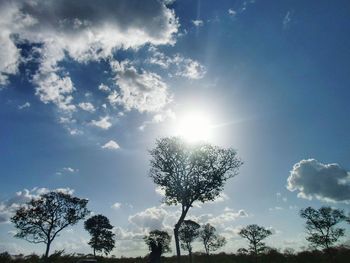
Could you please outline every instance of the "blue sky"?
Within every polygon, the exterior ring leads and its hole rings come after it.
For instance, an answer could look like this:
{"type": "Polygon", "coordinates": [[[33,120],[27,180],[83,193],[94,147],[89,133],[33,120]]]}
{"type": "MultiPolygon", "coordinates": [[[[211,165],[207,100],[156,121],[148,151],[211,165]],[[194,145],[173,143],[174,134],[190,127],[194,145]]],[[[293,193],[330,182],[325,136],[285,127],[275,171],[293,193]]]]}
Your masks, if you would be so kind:
{"type": "MultiPolygon", "coordinates": [[[[150,157],[148,153],[158,137],[176,135],[182,120],[192,112],[198,112],[212,121],[210,143],[237,149],[244,163],[238,176],[228,181],[222,197],[210,204],[199,205],[191,210],[189,216],[201,223],[211,222],[229,241],[223,251],[230,252],[247,245],[237,235],[237,230],[246,224],[257,223],[274,229],[274,234],[267,243],[277,248],[292,247],[298,249],[304,245],[303,222],[298,216],[299,209],[309,206],[331,205],[349,211],[350,194],[349,155],[350,72],[349,3],[345,1],[261,1],[257,0],[209,1],[129,1],[71,4],[67,1],[3,1],[0,6],[0,120],[1,173],[0,196],[0,250],[15,253],[43,253],[43,248],[12,237],[14,228],[7,222],[15,207],[47,189],[69,188],[76,196],[89,198],[89,208],[95,213],[101,213],[109,217],[117,235],[117,245],[112,254],[129,256],[144,255],[147,249],[140,238],[152,228],[171,229],[176,219],[177,209],[161,205],[161,197],[148,175],[150,157]]],[[[89,252],[88,237],[79,223],[54,240],[52,250],[65,248],[69,252],[89,252]]],[[[349,240],[349,226],[347,236],[341,241],[349,240]]],[[[204,250],[197,243],[196,250],[204,250]]]]}

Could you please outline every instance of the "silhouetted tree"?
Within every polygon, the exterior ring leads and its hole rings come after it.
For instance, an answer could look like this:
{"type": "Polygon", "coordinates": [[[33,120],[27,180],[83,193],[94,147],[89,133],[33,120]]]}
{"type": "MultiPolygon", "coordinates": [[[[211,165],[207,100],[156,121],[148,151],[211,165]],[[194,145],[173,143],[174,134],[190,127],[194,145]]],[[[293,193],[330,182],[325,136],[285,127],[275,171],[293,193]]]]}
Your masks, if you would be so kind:
{"type": "Polygon", "coordinates": [[[171,237],[166,231],[154,230],[149,233],[149,235],[144,237],[144,242],[148,245],[149,249],[151,252],[149,258],[149,262],[152,263],[159,263],[160,261],[161,255],[164,253],[170,252],[171,251],[170,247],[171,237]]]}
{"type": "Polygon", "coordinates": [[[93,248],[93,253],[95,257],[97,252],[103,252],[107,255],[112,251],[115,245],[115,239],[114,241],[115,234],[110,230],[114,227],[110,223],[108,218],[102,215],[96,215],[91,217],[84,222],[84,226],[86,230],[91,234],[91,238],[88,244],[93,248]]]}
{"type": "Polygon", "coordinates": [[[324,249],[332,261],[332,257],[330,249],[339,239],[340,237],[344,236],[345,232],[345,228],[340,228],[334,227],[339,223],[347,219],[343,210],[335,209],[328,207],[323,206],[319,210],[309,207],[300,210],[300,216],[306,219],[306,231],[308,235],[306,239],[316,248],[320,247],[324,249]]]}
{"type": "Polygon", "coordinates": [[[208,223],[204,225],[203,225],[199,235],[202,242],[204,246],[206,254],[209,255],[211,251],[215,251],[218,249],[222,247],[226,244],[226,239],[223,237],[216,234],[216,230],[213,226],[208,223]]]}
{"type": "Polygon", "coordinates": [[[51,191],[31,200],[25,205],[19,208],[11,219],[18,231],[15,237],[22,238],[32,243],[45,243],[46,245],[45,260],[49,254],[50,246],[54,239],[62,230],[70,225],[74,225],[80,220],[84,218],[89,212],[86,206],[89,200],[75,197],[67,193],[56,191],[51,191]]]}
{"type": "Polygon", "coordinates": [[[244,238],[246,238],[249,242],[249,250],[254,254],[256,262],[257,262],[258,257],[259,253],[263,252],[266,247],[264,242],[263,244],[262,240],[263,240],[272,234],[271,230],[265,228],[261,226],[255,225],[257,224],[253,224],[245,227],[240,230],[239,235],[244,238]]]}
{"type": "Polygon", "coordinates": [[[188,144],[182,139],[178,137],[171,137],[169,138],[163,138],[156,141],[156,147],[150,153],[152,157],[150,175],[155,183],[161,187],[165,192],[164,202],[169,205],[174,205],[181,204],[181,214],[177,222],[174,227],[174,234],[176,246],[177,262],[181,262],[181,256],[178,233],[179,229],[194,201],[206,202],[215,199],[223,189],[226,180],[234,176],[238,173],[238,168],[242,165],[242,161],[238,158],[235,150],[231,149],[225,149],[207,144],[202,143],[196,144],[188,144]]]}
{"type": "Polygon", "coordinates": [[[0,262],[4,263],[8,263],[12,261],[11,255],[6,251],[1,253],[0,254],[0,262]]]}
{"type": "Polygon", "coordinates": [[[189,252],[189,258],[191,263],[192,263],[192,242],[199,236],[199,232],[200,226],[199,224],[191,220],[184,220],[184,221],[181,225],[179,231],[179,238],[181,243],[181,247],[189,252]]]}

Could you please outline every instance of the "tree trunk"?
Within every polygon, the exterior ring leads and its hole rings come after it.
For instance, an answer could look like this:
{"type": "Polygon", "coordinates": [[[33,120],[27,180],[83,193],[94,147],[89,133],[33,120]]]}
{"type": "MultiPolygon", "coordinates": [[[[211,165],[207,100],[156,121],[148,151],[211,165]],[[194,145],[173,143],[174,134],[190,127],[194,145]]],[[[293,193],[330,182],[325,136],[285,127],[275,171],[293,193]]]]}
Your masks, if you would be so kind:
{"type": "Polygon", "coordinates": [[[257,246],[258,245],[254,244],[254,248],[255,258],[255,262],[258,263],[258,255],[257,246]]]}
{"type": "Polygon", "coordinates": [[[192,250],[190,247],[189,252],[189,259],[190,263],[192,263],[192,250]]]}
{"type": "Polygon", "coordinates": [[[96,256],[96,252],[94,247],[93,249],[93,254],[95,258],[96,256]]]}
{"type": "Polygon", "coordinates": [[[179,222],[175,225],[174,230],[174,235],[176,247],[177,261],[177,263],[180,263],[181,261],[181,254],[179,242],[178,232],[179,228],[178,226],[179,222]]]}
{"type": "Polygon", "coordinates": [[[51,242],[49,240],[46,244],[45,260],[45,262],[48,262],[48,259],[50,247],[51,242]]]}
{"type": "Polygon", "coordinates": [[[178,221],[175,225],[174,230],[174,235],[176,247],[177,261],[177,263],[181,263],[181,253],[179,241],[178,232],[180,227],[183,222],[188,211],[189,207],[182,207],[182,212],[180,217],[178,221]]]}

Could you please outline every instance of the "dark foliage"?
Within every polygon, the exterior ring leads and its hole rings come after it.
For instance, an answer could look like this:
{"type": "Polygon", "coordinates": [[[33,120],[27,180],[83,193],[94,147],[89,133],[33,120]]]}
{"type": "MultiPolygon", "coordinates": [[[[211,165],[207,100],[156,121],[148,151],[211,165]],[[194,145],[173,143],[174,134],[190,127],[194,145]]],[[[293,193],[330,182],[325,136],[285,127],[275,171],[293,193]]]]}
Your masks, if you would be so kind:
{"type": "Polygon", "coordinates": [[[55,238],[62,230],[70,225],[74,225],[80,220],[84,218],[89,212],[86,207],[88,200],[78,198],[62,192],[53,191],[41,195],[37,198],[31,200],[25,205],[19,208],[11,219],[18,231],[15,237],[22,238],[33,243],[46,243],[46,248],[45,257],[47,258],[49,254],[50,245],[55,238]]]}
{"type": "Polygon", "coordinates": [[[189,257],[191,263],[192,261],[192,242],[199,236],[199,232],[200,226],[199,224],[191,220],[184,220],[179,230],[179,236],[181,244],[181,247],[185,250],[189,252],[189,257]]]}
{"type": "Polygon", "coordinates": [[[260,253],[266,250],[266,246],[265,245],[262,241],[263,240],[269,236],[273,234],[270,230],[255,224],[253,224],[245,227],[240,230],[239,235],[249,241],[249,249],[254,255],[257,262],[257,258],[260,253]]]}
{"type": "MultiPolygon", "coordinates": [[[[297,253],[289,254],[282,253],[276,250],[269,250],[260,255],[259,262],[262,263],[329,263],[329,260],[325,254],[325,252],[314,250],[316,251],[305,251],[297,253]]],[[[227,254],[223,253],[210,255],[208,256],[204,254],[194,253],[193,258],[194,262],[205,263],[250,263],[254,261],[254,255],[232,254],[227,254]]],[[[42,259],[35,255],[23,256],[24,255],[8,258],[5,254],[5,258],[2,253],[0,256],[0,263],[41,263],[42,259]]],[[[77,263],[79,259],[90,258],[89,256],[70,254],[71,255],[62,254],[60,250],[59,253],[53,253],[50,258],[52,263],[77,263]]],[[[140,257],[136,258],[113,258],[97,257],[97,263],[146,263],[148,259],[140,257]]],[[[334,258],[336,263],[348,263],[350,256],[350,249],[345,247],[334,248],[334,258]]],[[[174,263],[177,261],[175,256],[173,257],[167,257],[163,258],[163,263],[174,263]]],[[[183,256],[184,262],[186,262],[186,258],[183,256]]]]}
{"type": "Polygon", "coordinates": [[[337,224],[347,219],[343,210],[335,209],[328,207],[322,207],[318,210],[311,207],[309,207],[300,211],[300,216],[306,219],[306,229],[308,236],[305,238],[316,248],[320,247],[327,250],[328,250],[338,241],[340,237],[344,236],[345,232],[345,229],[336,227],[337,224]]]}
{"type": "Polygon", "coordinates": [[[223,237],[216,234],[216,229],[208,223],[206,225],[202,226],[202,228],[199,235],[202,242],[204,246],[206,254],[210,256],[210,252],[215,251],[220,248],[224,246],[226,243],[226,239],[223,237]]]}
{"type": "Polygon", "coordinates": [[[171,237],[166,231],[154,230],[149,233],[149,235],[144,237],[144,240],[148,247],[151,252],[149,256],[149,260],[148,262],[152,263],[156,263],[160,262],[161,256],[164,253],[170,252],[171,250],[170,246],[171,238],[171,237]]]}
{"type": "Polygon", "coordinates": [[[108,218],[102,215],[96,215],[91,217],[84,222],[84,226],[91,236],[91,238],[88,244],[93,248],[93,253],[95,257],[97,252],[104,252],[106,256],[112,251],[115,245],[115,234],[110,230],[114,228],[110,223],[108,218]]]}

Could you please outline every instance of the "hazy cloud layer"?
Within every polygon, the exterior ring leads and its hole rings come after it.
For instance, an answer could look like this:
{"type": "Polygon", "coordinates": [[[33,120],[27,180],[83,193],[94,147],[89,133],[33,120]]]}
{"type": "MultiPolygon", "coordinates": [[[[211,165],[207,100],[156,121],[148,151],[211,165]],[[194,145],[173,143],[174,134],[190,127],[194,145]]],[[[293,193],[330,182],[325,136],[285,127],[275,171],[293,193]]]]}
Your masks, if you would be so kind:
{"type": "Polygon", "coordinates": [[[291,191],[298,191],[298,197],[309,199],[315,198],[322,201],[345,202],[350,202],[350,173],[337,164],[323,164],[314,159],[309,159],[307,160],[303,160],[295,164],[287,180],[287,189],[291,191]]]}

